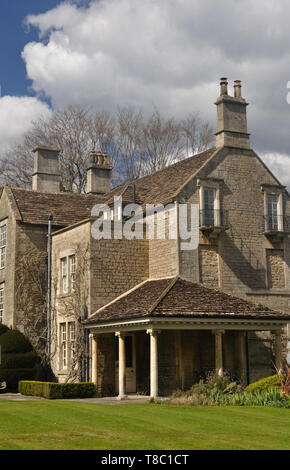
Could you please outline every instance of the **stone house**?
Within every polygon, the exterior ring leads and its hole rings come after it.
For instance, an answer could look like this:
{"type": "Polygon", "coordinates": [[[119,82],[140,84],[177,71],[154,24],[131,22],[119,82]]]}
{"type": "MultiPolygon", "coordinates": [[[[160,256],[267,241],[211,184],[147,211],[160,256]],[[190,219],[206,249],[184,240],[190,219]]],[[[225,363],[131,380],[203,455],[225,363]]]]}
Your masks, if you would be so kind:
{"type": "Polygon", "coordinates": [[[86,196],[60,192],[56,150],[37,148],[35,154],[35,171],[32,191],[3,187],[0,206],[0,235],[2,225],[7,227],[6,265],[0,280],[4,289],[3,320],[17,327],[17,296],[15,292],[15,268],[21,254],[31,242],[38,250],[46,251],[48,215],[53,213],[52,255],[52,286],[53,337],[51,347],[55,352],[52,362],[53,370],[61,382],[70,378],[78,339],[76,331],[81,323],[86,330],[86,345],[90,359],[85,378],[94,381],[100,394],[115,394],[122,398],[128,393],[145,393],[154,396],[167,394],[177,389],[187,389],[204,372],[215,369],[220,373],[226,368],[244,384],[273,373],[273,361],[279,369],[286,354],[290,317],[290,258],[289,223],[290,209],[288,192],[251,148],[247,124],[247,103],[242,96],[240,80],[234,83],[234,96],[229,96],[227,79],[222,79],[220,95],[216,101],[218,122],[215,147],[150,175],[110,190],[110,169],[104,153],[93,153],[88,171],[86,196]],[[190,208],[199,206],[198,229],[198,243],[190,249],[184,249],[184,226],[180,215],[185,206],[189,225],[197,220],[190,208]],[[129,203],[145,210],[138,220],[143,233],[130,239],[122,233],[131,218],[126,210],[129,203]],[[103,223],[116,237],[95,238],[95,233],[100,214],[95,211],[96,204],[103,204],[103,223]],[[165,231],[158,237],[158,217],[161,213],[165,231]],[[143,214],[148,205],[160,206],[158,210],[143,214]],[[153,238],[144,235],[147,226],[153,227],[153,238]]]}

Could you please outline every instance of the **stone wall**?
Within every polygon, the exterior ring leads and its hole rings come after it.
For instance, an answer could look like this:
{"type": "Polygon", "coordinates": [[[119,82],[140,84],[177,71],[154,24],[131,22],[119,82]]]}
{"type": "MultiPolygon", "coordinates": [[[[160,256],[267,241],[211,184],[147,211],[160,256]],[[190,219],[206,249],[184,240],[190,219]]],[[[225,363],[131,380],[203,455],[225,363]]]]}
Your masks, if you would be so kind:
{"type": "Polygon", "coordinates": [[[210,288],[219,288],[219,261],[218,248],[215,246],[203,245],[199,245],[199,259],[200,281],[201,283],[210,288]]]}
{"type": "Polygon", "coordinates": [[[285,267],[284,254],[284,250],[276,250],[272,249],[272,250],[267,249],[266,254],[267,252],[267,262],[268,282],[269,288],[276,288],[280,289],[285,288],[285,267]]]}
{"type": "Polygon", "coordinates": [[[117,358],[116,355],[116,340],[115,335],[111,334],[105,335],[97,335],[97,365],[96,363],[97,371],[97,392],[102,396],[114,396],[116,392],[115,389],[115,362],[117,358]]]}

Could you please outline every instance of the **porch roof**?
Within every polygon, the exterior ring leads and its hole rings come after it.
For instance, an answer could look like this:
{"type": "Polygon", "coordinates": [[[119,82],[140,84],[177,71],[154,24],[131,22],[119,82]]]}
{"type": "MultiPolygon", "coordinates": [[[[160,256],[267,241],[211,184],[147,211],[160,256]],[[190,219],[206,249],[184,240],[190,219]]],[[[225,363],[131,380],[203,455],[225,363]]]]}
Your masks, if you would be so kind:
{"type": "Polygon", "coordinates": [[[169,318],[206,319],[259,320],[290,321],[290,315],[285,313],[273,310],[263,305],[250,302],[215,289],[205,287],[176,277],[163,279],[145,281],[98,310],[85,321],[85,325],[98,325],[110,322],[139,319],[169,318]]]}

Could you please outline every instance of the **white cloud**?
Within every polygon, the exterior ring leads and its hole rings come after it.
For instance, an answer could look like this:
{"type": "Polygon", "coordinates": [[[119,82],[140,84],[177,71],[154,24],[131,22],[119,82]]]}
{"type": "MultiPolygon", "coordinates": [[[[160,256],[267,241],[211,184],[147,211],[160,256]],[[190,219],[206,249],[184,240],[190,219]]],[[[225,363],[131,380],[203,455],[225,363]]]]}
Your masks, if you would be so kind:
{"type": "Polygon", "coordinates": [[[243,94],[251,104],[249,108],[249,128],[254,149],[265,156],[274,171],[282,172],[284,163],[288,169],[290,106],[287,102],[287,83],[290,79],[290,29],[288,24],[290,15],[290,3],[283,0],[221,0],[217,3],[210,0],[99,0],[84,1],[77,0],[62,3],[57,7],[39,15],[30,15],[27,19],[27,24],[39,30],[39,40],[26,45],[22,55],[27,67],[27,74],[36,93],[44,93],[51,98],[54,108],[74,103],[114,109],[117,104],[133,104],[150,109],[153,102],[165,113],[182,116],[191,111],[198,111],[216,127],[216,112],[213,103],[217,97],[219,77],[226,76],[243,81],[243,94]]]}
{"type": "Polygon", "coordinates": [[[47,118],[51,112],[47,104],[40,101],[36,98],[23,96],[24,97],[8,96],[4,96],[0,98],[0,132],[1,154],[11,145],[20,142],[24,134],[30,129],[32,121],[37,119],[42,116],[47,118]]]}
{"type": "Polygon", "coordinates": [[[261,154],[261,157],[267,166],[274,174],[276,176],[280,183],[288,187],[288,191],[290,191],[290,155],[285,154],[271,153],[261,154]]]}

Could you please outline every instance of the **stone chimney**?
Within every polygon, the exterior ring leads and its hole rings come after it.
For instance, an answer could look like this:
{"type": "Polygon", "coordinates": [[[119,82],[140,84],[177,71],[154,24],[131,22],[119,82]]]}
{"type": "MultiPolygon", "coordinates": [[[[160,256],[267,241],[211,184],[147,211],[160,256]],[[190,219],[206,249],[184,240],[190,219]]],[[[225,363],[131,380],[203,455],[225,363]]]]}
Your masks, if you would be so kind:
{"type": "Polygon", "coordinates": [[[221,90],[220,95],[215,104],[217,105],[218,127],[218,131],[216,134],[216,148],[225,147],[250,148],[250,141],[248,132],[247,131],[247,116],[246,109],[248,104],[242,96],[241,85],[241,80],[235,80],[234,85],[234,96],[228,96],[228,83],[227,78],[221,78],[220,86],[221,90]]]}
{"type": "Polygon", "coordinates": [[[90,162],[87,168],[87,185],[86,190],[87,194],[105,194],[110,192],[110,184],[112,168],[108,162],[108,155],[104,152],[99,151],[97,152],[90,152],[90,162]]]}
{"type": "Polygon", "coordinates": [[[34,154],[34,170],[32,182],[32,189],[36,191],[55,193],[60,192],[60,182],[61,180],[59,166],[59,150],[49,147],[42,146],[38,146],[33,150],[34,154]]]}

